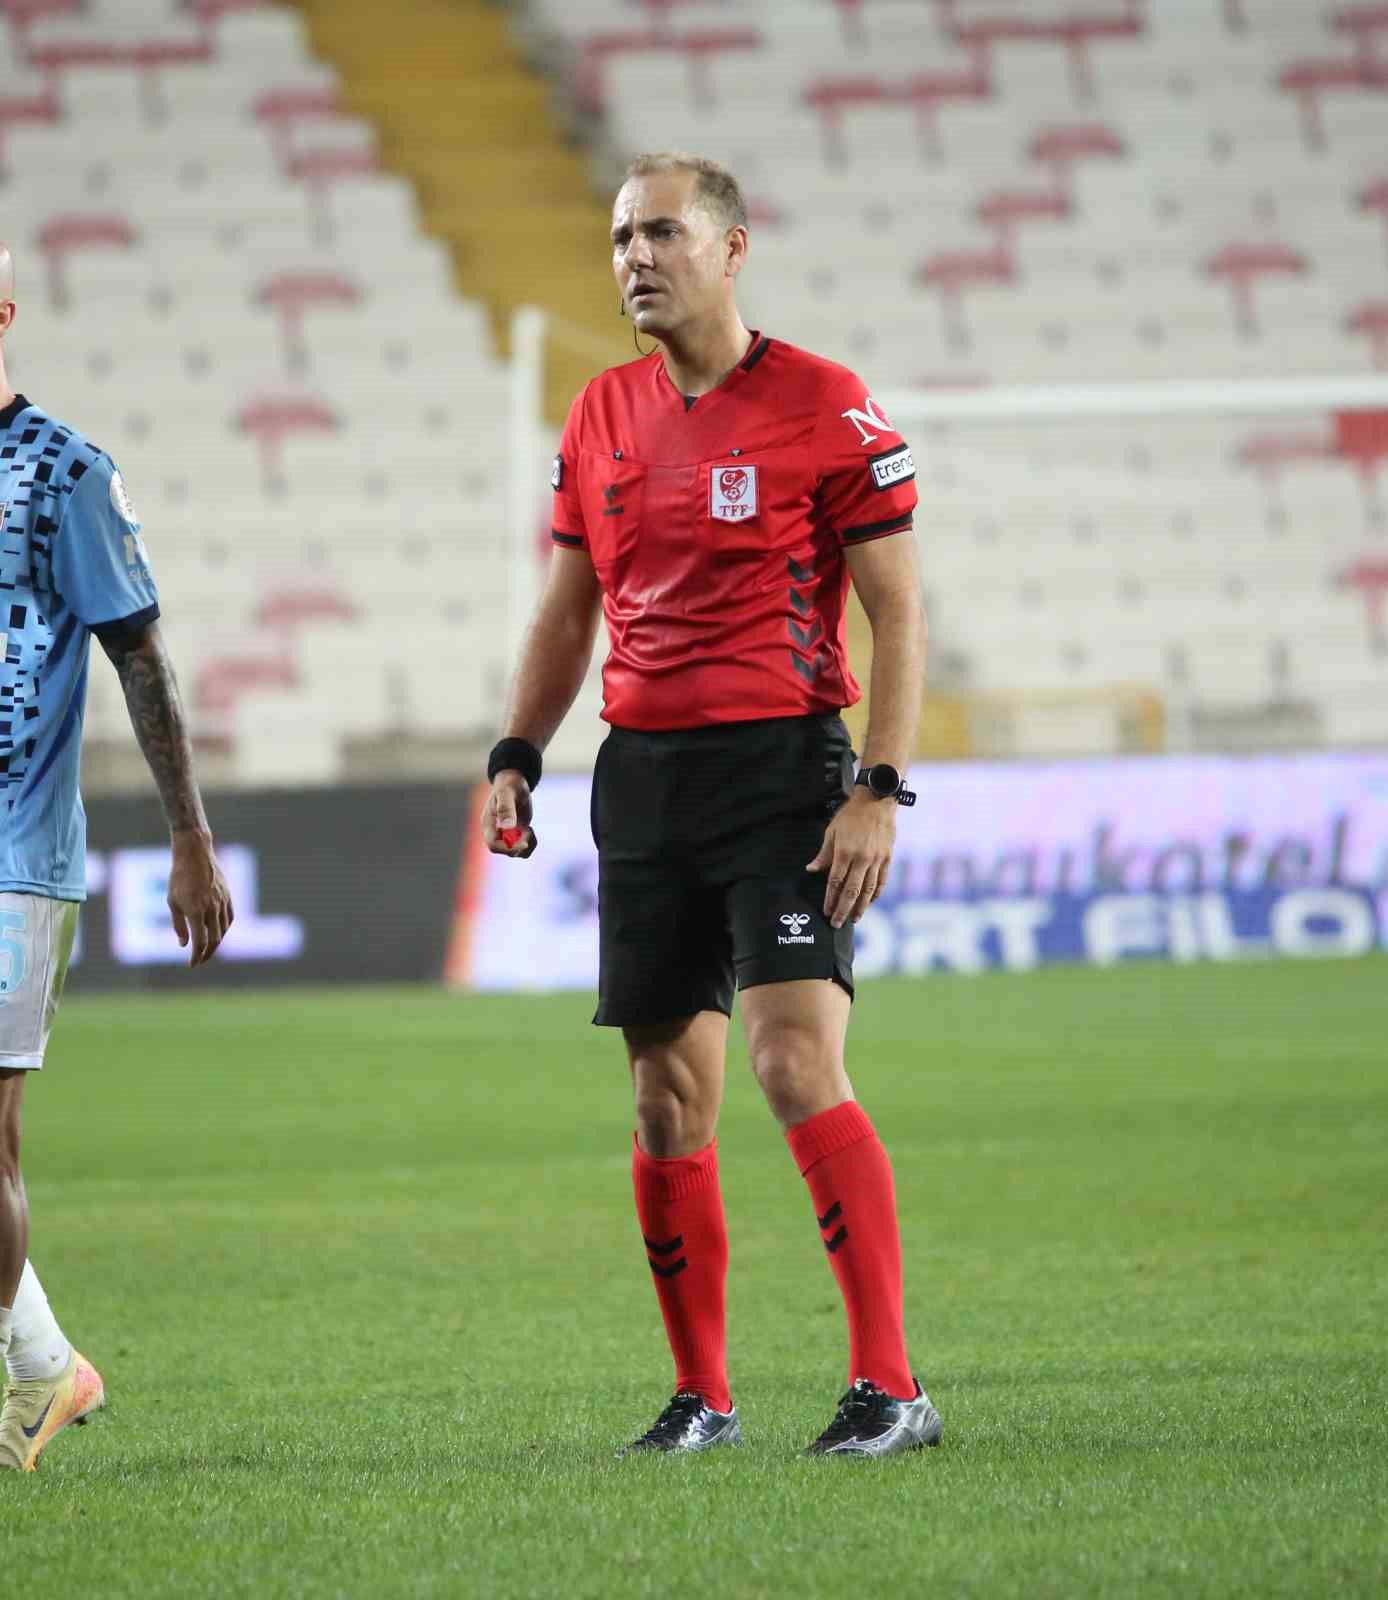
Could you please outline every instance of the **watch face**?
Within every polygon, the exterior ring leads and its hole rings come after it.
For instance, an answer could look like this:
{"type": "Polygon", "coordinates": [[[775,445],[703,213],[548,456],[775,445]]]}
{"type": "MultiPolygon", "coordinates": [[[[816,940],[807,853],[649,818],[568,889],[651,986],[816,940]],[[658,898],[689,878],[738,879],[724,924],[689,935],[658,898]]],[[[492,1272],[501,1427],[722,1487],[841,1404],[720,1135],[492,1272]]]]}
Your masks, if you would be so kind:
{"type": "Polygon", "coordinates": [[[875,795],[884,798],[894,795],[900,786],[900,776],[895,768],[885,763],[878,763],[871,768],[869,774],[869,786],[875,795]]]}

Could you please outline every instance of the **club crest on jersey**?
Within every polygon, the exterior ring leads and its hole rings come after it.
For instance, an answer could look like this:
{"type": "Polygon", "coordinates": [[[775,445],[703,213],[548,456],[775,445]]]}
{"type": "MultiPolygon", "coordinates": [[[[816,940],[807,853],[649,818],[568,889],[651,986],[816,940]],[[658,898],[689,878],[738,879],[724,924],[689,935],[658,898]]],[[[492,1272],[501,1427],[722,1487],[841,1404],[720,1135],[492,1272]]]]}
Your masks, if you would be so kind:
{"type": "Polygon", "coordinates": [[[715,466],[710,469],[710,514],[713,518],[733,522],[747,521],[758,515],[757,467],[753,465],[715,466]]]}
{"type": "Polygon", "coordinates": [[[139,520],[135,512],[120,472],[115,470],[110,480],[109,493],[111,504],[119,516],[128,524],[135,526],[139,520]]]}

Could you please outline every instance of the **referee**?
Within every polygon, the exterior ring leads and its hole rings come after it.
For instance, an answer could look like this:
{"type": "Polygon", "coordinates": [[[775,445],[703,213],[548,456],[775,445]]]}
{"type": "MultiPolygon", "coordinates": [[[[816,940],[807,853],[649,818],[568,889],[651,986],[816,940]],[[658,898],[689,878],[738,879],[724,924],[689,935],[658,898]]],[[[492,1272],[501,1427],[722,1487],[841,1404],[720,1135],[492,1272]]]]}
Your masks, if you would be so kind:
{"type": "Polygon", "coordinates": [[[591,824],[599,853],[600,982],[596,1023],[623,1030],[635,1095],[634,1187],[637,1215],[676,1368],[676,1394],[632,1450],[698,1451],[742,1439],[727,1376],[724,1305],[728,1248],[715,1145],[729,1016],[738,990],[753,1069],[805,1181],[850,1324],[849,1389],[810,1452],[884,1456],[939,1441],[942,1422],[911,1370],[903,1332],[900,1246],[891,1163],[844,1070],[844,1045],[853,991],[853,927],[885,886],[918,716],[926,635],[912,525],[916,496],[911,452],[852,371],[743,326],[734,291],[748,254],[747,208],[735,177],[716,161],[663,153],[634,161],[615,202],[610,240],[622,312],[660,348],[592,380],[573,404],[553,468],[555,548],[544,593],[521,654],[482,824],[491,851],[526,858],[537,846],[530,827],[544,748],[578,695],[602,610],[609,634],[603,717],[612,726],[595,763],[591,824]],[[859,770],[839,711],[861,698],[845,653],[845,606],[851,580],[874,632],[871,720],[859,770]]]}

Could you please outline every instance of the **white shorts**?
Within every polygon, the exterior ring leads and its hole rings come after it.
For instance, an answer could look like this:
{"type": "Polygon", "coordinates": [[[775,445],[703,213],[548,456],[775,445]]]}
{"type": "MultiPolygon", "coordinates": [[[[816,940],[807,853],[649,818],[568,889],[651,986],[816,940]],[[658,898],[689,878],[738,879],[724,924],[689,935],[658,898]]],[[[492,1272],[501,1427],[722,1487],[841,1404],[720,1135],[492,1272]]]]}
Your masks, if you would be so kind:
{"type": "Polygon", "coordinates": [[[0,1070],[36,1070],[42,1067],[47,1042],[62,993],[78,921],[79,903],[24,893],[0,892],[0,1070]]]}

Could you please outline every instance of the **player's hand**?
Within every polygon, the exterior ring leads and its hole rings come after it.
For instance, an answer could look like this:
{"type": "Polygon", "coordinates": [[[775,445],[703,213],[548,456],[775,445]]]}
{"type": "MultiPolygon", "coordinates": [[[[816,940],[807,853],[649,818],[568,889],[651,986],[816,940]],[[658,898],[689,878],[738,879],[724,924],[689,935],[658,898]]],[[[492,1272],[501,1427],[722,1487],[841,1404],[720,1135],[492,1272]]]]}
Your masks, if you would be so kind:
{"type": "Polygon", "coordinates": [[[837,812],[828,827],[818,854],[807,865],[807,871],[828,873],[825,897],[825,915],[833,927],[841,928],[846,920],[856,924],[885,887],[895,841],[897,803],[872,797],[865,789],[859,789],[837,812]]]}
{"type": "Polygon", "coordinates": [[[234,919],[234,909],[228,887],[216,859],[211,837],[195,830],[174,832],[172,843],[172,859],[167,900],[173,927],[181,947],[191,947],[189,965],[194,968],[206,963],[217,950],[234,919]]]}
{"type": "Polygon", "coordinates": [[[531,790],[524,776],[516,769],[504,769],[496,774],[482,817],[482,826],[485,842],[492,853],[526,859],[534,853],[538,841],[531,825],[533,812],[531,790]]]}

